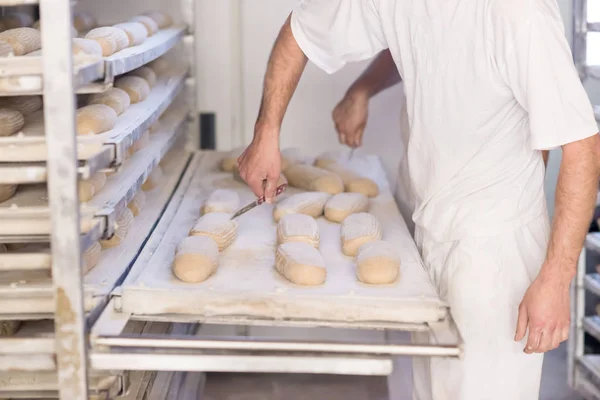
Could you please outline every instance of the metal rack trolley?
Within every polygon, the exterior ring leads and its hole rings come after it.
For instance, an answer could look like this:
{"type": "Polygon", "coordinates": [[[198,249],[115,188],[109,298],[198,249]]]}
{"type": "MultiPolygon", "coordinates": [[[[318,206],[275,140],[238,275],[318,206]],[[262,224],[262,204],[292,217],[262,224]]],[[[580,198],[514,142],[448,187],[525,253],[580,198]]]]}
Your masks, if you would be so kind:
{"type": "MultiPolygon", "coordinates": [[[[600,399],[600,355],[587,353],[585,347],[585,335],[588,334],[600,340],[600,316],[586,316],[586,298],[590,296],[600,296],[600,274],[596,273],[588,274],[587,255],[592,254],[600,254],[600,233],[589,233],[586,239],[585,245],[578,263],[576,277],[571,289],[571,326],[570,339],[568,345],[568,376],[569,386],[578,392],[587,399],[600,399]]],[[[589,22],[587,15],[588,5],[588,0],[573,0],[573,54],[575,65],[583,82],[588,79],[600,79],[600,66],[588,65],[587,59],[588,33],[593,32],[600,32],[600,22],[589,22]]],[[[600,122],[600,107],[594,106],[596,118],[600,122]]],[[[596,206],[600,205],[600,197],[596,206]]]]}

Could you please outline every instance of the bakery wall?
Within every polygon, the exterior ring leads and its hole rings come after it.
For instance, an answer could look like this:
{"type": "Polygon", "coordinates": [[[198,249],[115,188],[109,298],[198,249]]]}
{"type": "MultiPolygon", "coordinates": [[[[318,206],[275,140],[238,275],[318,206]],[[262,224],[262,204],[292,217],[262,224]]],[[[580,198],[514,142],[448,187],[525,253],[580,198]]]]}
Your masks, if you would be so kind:
{"type": "MultiPolygon", "coordinates": [[[[250,1],[234,0],[198,0],[197,5],[197,20],[199,33],[197,50],[200,58],[198,67],[199,109],[203,112],[215,112],[217,116],[217,145],[219,149],[227,149],[246,144],[251,140],[254,122],[259,105],[263,76],[269,52],[280,27],[297,0],[254,0],[250,1]]],[[[368,63],[364,62],[348,66],[331,77],[309,64],[290,107],[284,122],[281,137],[283,147],[293,146],[314,152],[343,148],[338,145],[330,115],[333,108],[350,84],[368,63]]],[[[366,130],[364,151],[380,154],[390,177],[394,181],[402,149],[400,140],[399,113],[402,91],[399,86],[378,96],[372,103],[370,111],[370,120],[366,130]]],[[[554,151],[551,155],[547,176],[546,189],[550,211],[553,212],[554,194],[560,159],[560,151],[554,151]]],[[[558,0],[565,22],[565,28],[569,38],[571,34],[572,0],[558,0]]],[[[589,84],[590,96],[600,103],[600,87],[589,84]]]]}

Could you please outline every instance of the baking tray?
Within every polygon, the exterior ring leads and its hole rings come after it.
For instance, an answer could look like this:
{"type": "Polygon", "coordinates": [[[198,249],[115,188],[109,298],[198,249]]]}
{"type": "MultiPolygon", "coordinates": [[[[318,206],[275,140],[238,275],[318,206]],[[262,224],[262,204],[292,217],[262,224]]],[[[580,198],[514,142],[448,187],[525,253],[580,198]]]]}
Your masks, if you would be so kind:
{"type": "MultiPolygon", "coordinates": [[[[146,239],[150,234],[171,196],[187,164],[189,156],[180,148],[166,156],[164,162],[165,183],[155,190],[147,193],[147,203],[141,215],[134,219],[128,235],[120,246],[102,251],[98,264],[84,276],[84,307],[86,311],[91,311],[105,299],[126,271],[139,252],[146,239]]],[[[25,269],[5,270],[0,273],[0,309],[7,315],[31,313],[45,315],[54,312],[53,292],[52,281],[49,268],[38,270],[33,268],[25,269]]],[[[46,254],[48,250],[37,250],[46,254]]]]}
{"type": "MultiPolygon", "coordinates": [[[[377,287],[361,284],[356,280],[354,260],[343,256],[340,249],[340,225],[318,218],[321,240],[320,250],[327,263],[328,275],[326,283],[320,287],[307,288],[291,284],[274,272],[275,224],[272,219],[272,205],[264,205],[240,217],[238,239],[222,253],[218,272],[206,281],[198,284],[186,284],[176,279],[170,271],[177,244],[186,236],[198,217],[201,203],[214,188],[228,187],[235,188],[241,196],[242,204],[255,199],[246,186],[232,180],[231,174],[218,172],[217,165],[225,153],[211,152],[199,152],[186,175],[190,175],[189,184],[180,186],[172,202],[181,201],[169,227],[158,228],[152,236],[161,238],[156,250],[144,249],[154,253],[148,260],[140,256],[121,288],[122,312],[143,315],[188,315],[191,320],[199,317],[210,324],[212,318],[235,316],[283,321],[292,320],[309,320],[325,326],[329,322],[350,322],[365,326],[370,323],[387,322],[402,324],[423,324],[441,321],[447,316],[447,305],[440,300],[424,269],[418,252],[387,185],[380,185],[381,195],[371,200],[370,212],[378,218],[384,232],[383,238],[397,245],[402,255],[401,277],[397,283],[377,287]]],[[[368,170],[382,171],[380,162],[374,157],[368,160],[370,164],[378,164],[368,170]]],[[[379,181],[386,180],[380,174],[379,181]]]]}
{"type": "MultiPolygon", "coordinates": [[[[80,160],[92,158],[107,145],[115,146],[113,163],[120,164],[123,160],[128,149],[160,116],[170,105],[182,89],[186,74],[182,71],[177,71],[160,76],[147,99],[142,102],[131,105],[118,119],[117,123],[113,129],[104,133],[92,136],[77,136],[77,153],[80,160]]],[[[39,162],[47,160],[47,148],[44,127],[43,111],[39,111],[29,116],[22,131],[12,136],[0,137],[0,162],[39,162]]]]}

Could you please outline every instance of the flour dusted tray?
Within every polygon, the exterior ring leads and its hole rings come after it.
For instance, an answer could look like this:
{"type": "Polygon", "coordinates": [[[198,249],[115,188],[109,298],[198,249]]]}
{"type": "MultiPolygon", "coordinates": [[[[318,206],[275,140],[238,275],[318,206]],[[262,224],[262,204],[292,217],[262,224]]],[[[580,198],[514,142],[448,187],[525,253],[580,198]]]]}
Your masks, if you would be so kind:
{"type": "Polygon", "coordinates": [[[312,321],[321,325],[345,323],[356,323],[365,326],[381,323],[404,324],[425,324],[438,322],[447,318],[447,305],[440,300],[423,267],[417,250],[385,181],[384,173],[377,159],[369,157],[367,169],[378,176],[371,176],[380,182],[381,195],[371,200],[370,212],[378,218],[383,230],[383,239],[398,246],[402,258],[401,277],[396,283],[384,286],[370,286],[357,282],[354,259],[342,255],[340,247],[340,226],[320,218],[321,252],[327,263],[327,279],[324,285],[317,287],[302,287],[289,283],[274,270],[276,226],[272,218],[272,205],[263,205],[239,218],[239,231],[237,240],[222,253],[218,272],[205,282],[198,284],[185,284],[172,275],[171,266],[177,244],[185,237],[197,218],[203,200],[216,188],[233,187],[239,192],[243,204],[254,198],[246,186],[233,180],[231,174],[219,172],[217,166],[224,153],[200,152],[195,157],[172,201],[181,201],[168,226],[157,227],[149,242],[159,242],[151,257],[142,253],[122,287],[122,312],[146,316],[175,315],[208,322],[232,318],[284,321],[312,321]]]}

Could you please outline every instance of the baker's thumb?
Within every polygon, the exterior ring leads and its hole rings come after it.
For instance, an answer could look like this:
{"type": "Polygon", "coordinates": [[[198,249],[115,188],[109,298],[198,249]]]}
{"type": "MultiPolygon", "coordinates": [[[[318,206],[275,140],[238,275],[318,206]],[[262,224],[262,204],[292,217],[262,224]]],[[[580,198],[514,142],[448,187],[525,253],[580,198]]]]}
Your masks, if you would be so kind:
{"type": "Polygon", "coordinates": [[[528,316],[526,307],[522,306],[519,308],[516,332],[514,340],[517,342],[521,341],[525,336],[527,330],[528,322],[528,316]]]}
{"type": "Polygon", "coordinates": [[[265,200],[268,203],[273,203],[275,198],[278,179],[278,177],[276,177],[268,176],[265,184],[265,188],[264,192],[265,200]]]}

